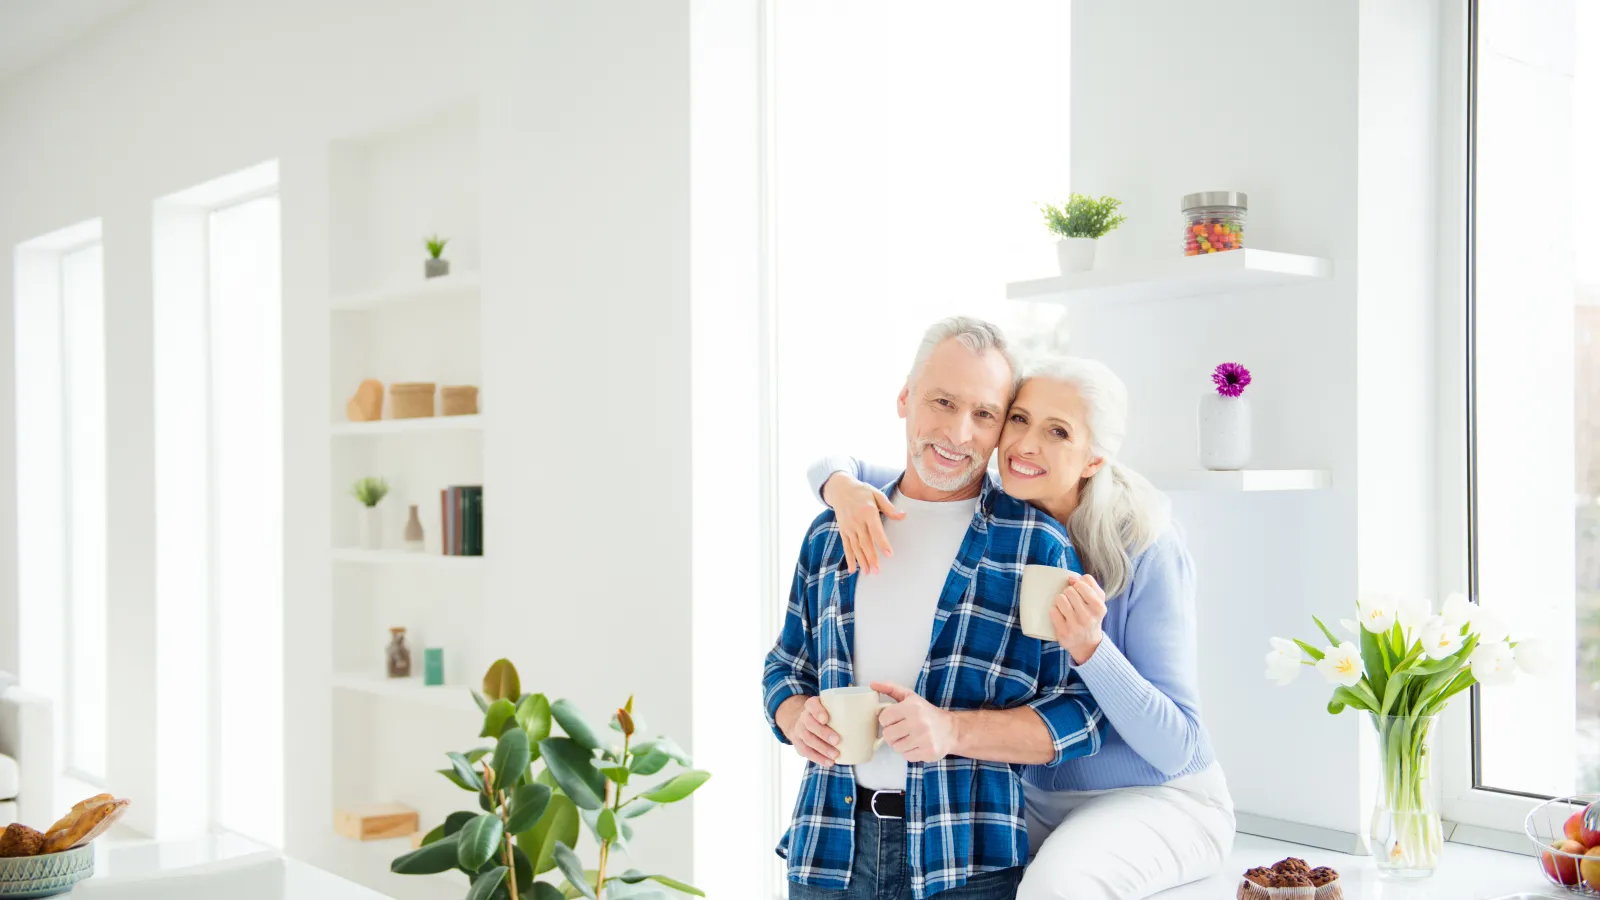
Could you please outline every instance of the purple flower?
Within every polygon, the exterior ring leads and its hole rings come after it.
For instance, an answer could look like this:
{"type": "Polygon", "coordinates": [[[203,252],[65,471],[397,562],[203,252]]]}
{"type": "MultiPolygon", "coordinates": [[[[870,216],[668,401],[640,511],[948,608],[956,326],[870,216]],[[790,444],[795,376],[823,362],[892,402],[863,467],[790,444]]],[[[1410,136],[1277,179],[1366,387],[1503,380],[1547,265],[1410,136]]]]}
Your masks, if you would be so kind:
{"type": "Polygon", "coordinates": [[[1216,387],[1217,393],[1223,396],[1234,398],[1241,396],[1245,387],[1251,383],[1251,375],[1248,369],[1239,363],[1231,362],[1226,362],[1217,366],[1212,375],[1212,380],[1216,387]]]}

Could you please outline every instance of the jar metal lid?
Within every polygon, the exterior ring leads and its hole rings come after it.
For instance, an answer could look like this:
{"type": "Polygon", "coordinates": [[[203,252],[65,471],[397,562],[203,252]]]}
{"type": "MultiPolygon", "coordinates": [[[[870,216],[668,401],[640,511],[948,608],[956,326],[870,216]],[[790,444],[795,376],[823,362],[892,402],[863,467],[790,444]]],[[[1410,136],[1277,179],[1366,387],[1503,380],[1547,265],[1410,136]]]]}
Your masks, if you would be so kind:
{"type": "Polygon", "coordinates": [[[1222,191],[1208,191],[1185,195],[1182,200],[1182,206],[1184,210],[1200,207],[1219,206],[1237,207],[1243,209],[1248,208],[1248,196],[1245,192],[1222,191]]]}

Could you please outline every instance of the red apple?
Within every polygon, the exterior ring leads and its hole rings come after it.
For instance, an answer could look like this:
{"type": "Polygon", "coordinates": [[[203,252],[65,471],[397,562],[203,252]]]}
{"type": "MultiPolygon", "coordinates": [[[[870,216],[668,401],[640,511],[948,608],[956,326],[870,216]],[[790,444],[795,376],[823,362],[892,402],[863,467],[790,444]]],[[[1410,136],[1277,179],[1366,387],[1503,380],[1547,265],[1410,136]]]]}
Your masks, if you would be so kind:
{"type": "Polygon", "coordinates": [[[1579,871],[1583,880],[1589,888],[1600,891],[1600,847],[1589,849],[1579,864],[1579,871]]]}
{"type": "Polygon", "coordinates": [[[1577,857],[1582,857],[1585,853],[1584,847],[1576,841],[1566,840],[1557,840],[1549,846],[1560,853],[1545,851],[1540,854],[1541,863],[1547,875],[1554,881],[1565,886],[1576,886],[1579,882],[1579,861],[1577,857]]]}
{"type": "Polygon", "coordinates": [[[1580,838],[1585,810],[1579,810],[1571,815],[1564,823],[1563,830],[1566,839],[1583,843],[1580,838]]]}
{"type": "MultiPolygon", "coordinates": [[[[1592,848],[1600,845],[1600,830],[1592,830],[1586,826],[1584,816],[1579,816],[1579,834],[1574,839],[1588,847],[1592,848]]],[[[1592,804],[1584,811],[1585,815],[1594,810],[1595,814],[1589,821],[1600,820],[1600,809],[1596,808],[1598,804],[1592,804]]]]}

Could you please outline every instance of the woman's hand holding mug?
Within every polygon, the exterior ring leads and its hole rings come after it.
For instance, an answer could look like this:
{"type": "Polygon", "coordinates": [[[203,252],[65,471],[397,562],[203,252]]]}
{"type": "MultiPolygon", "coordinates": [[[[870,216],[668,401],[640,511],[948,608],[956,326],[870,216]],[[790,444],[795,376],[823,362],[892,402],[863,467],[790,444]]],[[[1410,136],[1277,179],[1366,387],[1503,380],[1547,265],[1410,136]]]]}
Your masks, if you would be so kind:
{"type": "Polygon", "coordinates": [[[881,491],[843,472],[836,472],[825,482],[822,493],[823,501],[834,510],[845,552],[848,572],[854,573],[858,566],[868,573],[879,572],[879,553],[892,557],[892,550],[883,529],[881,515],[903,520],[905,514],[897,509],[881,491]]]}
{"type": "Polygon", "coordinates": [[[1070,573],[1067,577],[1067,584],[1057,596],[1050,613],[1057,640],[1071,655],[1075,663],[1081,665],[1089,660],[1103,639],[1102,624],[1107,610],[1105,593],[1092,576],[1070,573]]]}

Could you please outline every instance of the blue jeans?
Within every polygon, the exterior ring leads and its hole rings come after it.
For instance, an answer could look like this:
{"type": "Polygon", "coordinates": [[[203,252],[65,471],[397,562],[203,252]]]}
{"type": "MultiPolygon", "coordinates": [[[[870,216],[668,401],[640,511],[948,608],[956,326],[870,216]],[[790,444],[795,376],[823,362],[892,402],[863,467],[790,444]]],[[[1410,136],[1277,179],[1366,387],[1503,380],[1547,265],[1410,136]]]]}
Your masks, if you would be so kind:
{"type": "MultiPolygon", "coordinates": [[[[914,900],[907,861],[904,822],[898,819],[880,819],[870,811],[862,810],[855,816],[855,851],[849,888],[844,890],[823,889],[789,882],[789,900],[914,900]]],[[[932,894],[932,900],[1014,900],[1024,872],[1022,866],[974,876],[962,886],[932,894]]]]}

